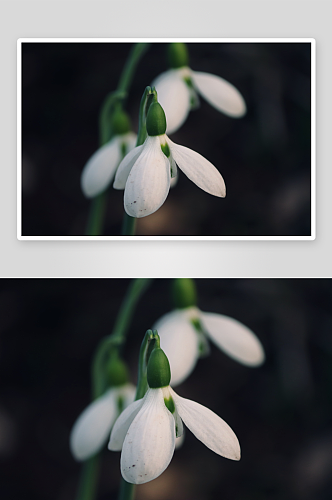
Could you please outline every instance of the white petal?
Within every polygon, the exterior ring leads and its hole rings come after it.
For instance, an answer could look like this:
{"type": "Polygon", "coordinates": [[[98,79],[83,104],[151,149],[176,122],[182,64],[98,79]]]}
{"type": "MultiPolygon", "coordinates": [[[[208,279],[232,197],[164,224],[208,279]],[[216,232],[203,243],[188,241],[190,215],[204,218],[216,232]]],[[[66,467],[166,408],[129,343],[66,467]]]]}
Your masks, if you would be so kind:
{"type": "Polygon", "coordinates": [[[81,177],[81,187],[83,192],[86,197],[93,197],[101,193],[107,188],[111,181],[121,160],[120,140],[121,136],[115,136],[112,140],[97,150],[87,162],[83,170],[81,177]]]}
{"type": "Polygon", "coordinates": [[[171,389],[171,393],[180,416],[184,423],[194,435],[210,449],[221,456],[234,460],[240,460],[240,446],[237,438],[235,434],[228,424],[212,411],[196,402],[180,397],[171,389]]]}
{"type": "Polygon", "coordinates": [[[111,433],[110,440],[108,445],[108,449],[114,451],[121,451],[125,437],[131,424],[136,416],[140,410],[144,402],[144,398],[133,402],[122,412],[116,421],[114,425],[111,433]]]}
{"type": "Polygon", "coordinates": [[[240,92],[231,84],[222,78],[218,76],[202,72],[196,72],[192,71],[192,78],[195,86],[206,100],[213,106],[220,111],[232,117],[242,117],[246,112],[246,104],[240,92]]]}
{"type": "Polygon", "coordinates": [[[149,389],[144,399],[144,403],[141,409],[131,425],[124,441],[121,457],[121,472],[123,477],[127,482],[137,484],[142,484],[152,480],[159,476],[168,466],[172,458],[175,447],[175,423],[172,415],[165,406],[162,389],[149,389]]]}
{"type": "Polygon", "coordinates": [[[154,324],[153,328],[158,331],[160,338],[160,344],[166,355],[170,363],[171,373],[171,385],[175,386],[183,382],[192,372],[199,356],[199,348],[198,344],[199,338],[193,326],[190,322],[185,311],[176,310],[165,315],[154,324]]]}
{"type": "Polygon", "coordinates": [[[167,142],[170,148],[173,157],[178,166],[190,180],[194,182],[199,187],[210,194],[220,197],[226,197],[226,189],[224,181],[221,175],[212,163],[196,152],[188,148],[174,143],[168,138],[167,142]]]}
{"type": "Polygon", "coordinates": [[[219,314],[201,312],[201,318],[202,326],[208,335],[220,349],[226,352],[229,356],[246,365],[253,366],[261,365],[265,358],[264,351],[261,343],[254,333],[247,327],[235,319],[219,314]]]}
{"type": "Polygon", "coordinates": [[[153,81],[152,86],[156,87],[159,102],[163,108],[165,112],[167,124],[167,133],[171,134],[180,128],[187,118],[190,108],[190,92],[188,87],[183,80],[179,71],[177,70],[170,70],[161,74],[153,81]]]}
{"type": "Polygon", "coordinates": [[[110,389],[101,397],[97,399],[88,406],[78,418],[73,427],[70,437],[70,446],[72,453],[77,460],[85,460],[99,451],[106,442],[114,422],[118,413],[114,389],[110,389]]]}
{"type": "Polygon", "coordinates": [[[160,208],[166,199],[170,188],[170,163],[162,151],[160,145],[159,136],[147,137],[142,151],[132,168],[126,183],[124,198],[124,206],[128,215],[138,218],[144,217],[153,213],[160,208]]]}
{"type": "Polygon", "coordinates": [[[125,189],[125,187],[128,177],[133,166],[136,161],[141,153],[144,145],[141,145],[136,147],[127,154],[120,163],[118,168],[116,172],[115,179],[113,184],[113,188],[118,189],[125,189]]]}

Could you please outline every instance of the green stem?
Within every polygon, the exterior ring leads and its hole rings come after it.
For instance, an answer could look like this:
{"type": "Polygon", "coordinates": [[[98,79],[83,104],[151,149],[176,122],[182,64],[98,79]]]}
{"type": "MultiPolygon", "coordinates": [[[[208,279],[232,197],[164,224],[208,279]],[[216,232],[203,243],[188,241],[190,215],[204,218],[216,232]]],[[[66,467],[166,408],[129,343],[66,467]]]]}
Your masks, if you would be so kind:
{"type": "Polygon", "coordinates": [[[118,90],[108,94],[102,106],[99,118],[99,127],[100,137],[99,142],[101,147],[108,142],[109,142],[113,135],[112,128],[111,119],[111,114],[120,103],[122,101],[126,98],[126,92],[118,90]]]}
{"type": "Polygon", "coordinates": [[[138,278],[131,282],[116,319],[111,335],[108,336],[102,339],[97,348],[92,364],[92,387],[93,397],[96,398],[103,394],[107,387],[107,382],[105,379],[105,364],[110,354],[110,350],[116,350],[119,352],[123,345],[126,339],[126,335],[131,321],[134,310],[140,298],[151,282],[151,279],[143,278],[138,278]]]}
{"type": "MultiPolygon", "coordinates": [[[[92,364],[92,385],[93,399],[102,395],[106,389],[106,382],[104,376],[104,369],[106,361],[111,349],[120,350],[126,339],[126,335],[136,306],[141,296],[150,284],[152,279],[139,278],[132,281],[127,291],[116,319],[112,334],[102,339],[96,351],[92,364]]],[[[96,495],[96,489],[100,463],[100,454],[97,454],[83,464],[76,500],[94,500],[96,495]]],[[[124,499],[133,498],[125,496],[124,499]]]]}
{"type": "Polygon", "coordinates": [[[147,381],[147,366],[150,355],[154,347],[160,347],[160,339],[157,330],[147,330],[142,342],[139,355],[138,378],[135,400],[141,399],[145,394],[148,388],[147,381]]]}
{"type": "Polygon", "coordinates": [[[129,216],[125,211],[124,213],[122,225],[122,232],[121,234],[125,236],[133,236],[135,235],[136,223],[136,218],[134,217],[129,216]]]}
{"type": "Polygon", "coordinates": [[[99,455],[95,455],[83,464],[81,473],[79,486],[77,494],[76,500],[95,500],[96,496],[96,488],[99,475],[100,457],[99,455]]]}
{"type": "Polygon", "coordinates": [[[145,89],[145,90],[141,99],[139,113],[139,126],[136,146],[142,145],[147,137],[146,124],[146,119],[148,111],[150,105],[153,101],[157,101],[157,94],[155,89],[148,86],[145,89]]]}
{"type": "Polygon", "coordinates": [[[107,191],[104,191],[93,199],[91,203],[87,226],[86,235],[91,236],[99,236],[102,232],[103,226],[104,216],[106,209],[107,195],[107,191]]]}
{"type": "Polygon", "coordinates": [[[132,500],[134,499],[135,489],[135,485],[127,482],[122,478],[121,477],[120,488],[118,498],[118,500],[132,500]]]}
{"type": "Polygon", "coordinates": [[[123,343],[130,324],[132,315],[135,307],[138,301],[141,296],[145,291],[150,284],[153,279],[147,278],[137,278],[131,282],[128,291],[118,314],[114,328],[114,334],[112,334],[113,337],[120,338],[123,343]]]}
{"type": "Polygon", "coordinates": [[[126,63],[123,69],[118,85],[117,90],[125,91],[127,92],[131,83],[132,79],[137,67],[138,63],[140,59],[145,53],[148,49],[150,45],[149,43],[137,43],[132,47],[126,63]]]}
{"type": "MultiPolygon", "coordinates": [[[[122,72],[116,91],[109,94],[104,101],[100,114],[99,123],[100,146],[106,144],[112,137],[112,131],[109,118],[111,113],[117,105],[122,105],[126,98],[136,69],[140,59],[149,47],[150,43],[138,43],[132,47],[122,72]]],[[[106,191],[95,198],[91,203],[86,232],[86,236],[98,236],[102,234],[103,224],[106,206],[106,191]]]]}

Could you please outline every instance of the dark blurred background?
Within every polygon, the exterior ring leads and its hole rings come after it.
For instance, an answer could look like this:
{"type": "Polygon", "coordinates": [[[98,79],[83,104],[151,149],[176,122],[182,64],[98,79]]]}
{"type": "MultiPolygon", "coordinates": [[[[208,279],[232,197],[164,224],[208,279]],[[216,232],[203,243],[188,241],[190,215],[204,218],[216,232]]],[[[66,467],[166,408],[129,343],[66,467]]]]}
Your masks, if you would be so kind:
{"type": "MultiPolygon", "coordinates": [[[[216,198],[202,191],[180,172],[178,184],[170,193],[164,205],[154,214],[138,221],[137,235],[230,236],[307,236],[311,234],[311,185],[311,98],[311,47],[309,43],[189,43],[191,68],[221,76],[236,86],[245,98],[248,110],[244,118],[234,119],[221,114],[202,99],[200,108],[192,112],[183,127],[170,137],[176,142],[199,152],[216,166],[225,179],[227,194],[225,199],[216,198]]],[[[23,174],[22,235],[27,236],[75,236],[84,235],[90,204],[80,191],[80,176],[85,163],[98,147],[98,115],[105,96],[116,87],[131,44],[125,43],[24,43],[22,50],[22,113],[23,145],[22,162],[23,174]]],[[[142,93],[157,75],[166,70],[165,44],[153,44],[141,61],[134,78],[126,108],[132,118],[133,128],[137,132],[137,116],[142,93]]],[[[110,188],[104,231],[105,235],[120,235],[123,213],[123,193],[110,188]]]]}
{"type": "MultiPolygon", "coordinates": [[[[176,451],[170,466],[158,479],[137,488],[136,500],[261,500],[330,500],[332,491],[332,463],[332,280],[318,279],[198,279],[197,284],[199,298],[198,305],[202,310],[225,314],[235,318],[251,328],[263,343],[266,354],[266,363],[258,368],[248,368],[232,360],[211,344],[211,355],[199,361],[193,374],[176,390],[180,395],[197,401],[213,410],[229,423],[239,438],[243,455],[239,463],[227,460],[211,452],[187,430],[183,447],[176,451]]],[[[68,443],[69,434],[74,421],[90,400],[90,366],[92,355],[100,339],[111,332],[119,308],[130,281],[125,279],[66,279],[28,280],[0,280],[0,498],[6,500],[74,500],[81,466],[71,456],[68,443]]],[[[140,343],[145,332],[160,317],[172,308],[169,292],[171,281],[163,279],[153,281],[139,303],[130,328],[124,356],[130,366],[132,382],[136,382],[137,358],[140,343]]],[[[97,500],[116,499],[120,475],[119,464],[120,454],[104,449],[97,500]]]]}

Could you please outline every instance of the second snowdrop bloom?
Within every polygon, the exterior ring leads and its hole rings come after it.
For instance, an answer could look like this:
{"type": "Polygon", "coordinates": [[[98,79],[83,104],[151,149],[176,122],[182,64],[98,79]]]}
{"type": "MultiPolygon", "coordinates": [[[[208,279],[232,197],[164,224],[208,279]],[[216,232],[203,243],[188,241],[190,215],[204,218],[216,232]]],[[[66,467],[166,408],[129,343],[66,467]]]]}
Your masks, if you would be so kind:
{"type": "Polygon", "coordinates": [[[148,363],[147,374],[149,388],[144,398],[134,402],[120,415],[113,428],[108,448],[116,452],[122,450],[121,457],[121,472],[124,479],[129,483],[142,484],[157,478],[168,466],[174,453],[176,437],[183,434],[183,422],[192,433],[210,449],[221,456],[234,460],[240,460],[240,446],[236,435],[226,422],[210,410],[195,402],[178,396],[169,386],[170,378],[170,370],[168,360],[161,348],[155,348],[152,352],[148,363]]]}
{"type": "Polygon", "coordinates": [[[206,101],[219,111],[231,117],[242,117],[246,112],[246,104],[240,92],[230,83],[218,76],[204,72],[193,71],[188,65],[188,55],[186,45],[181,43],[174,43],[169,45],[169,60],[171,69],[161,74],[153,81],[152,85],[156,88],[158,95],[158,99],[165,111],[167,120],[167,131],[170,135],[180,128],[186,119],[190,110],[198,106],[199,101],[198,94],[204,97],[206,101]]]}
{"type": "Polygon", "coordinates": [[[132,384],[128,383],[109,389],[105,394],[94,401],[83,411],[76,421],[71,432],[70,439],[70,445],[71,451],[76,460],[82,461],[87,459],[99,452],[106,443],[109,438],[112,427],[122,409],[126,407],[134,401],[136,389],[132,384]]]}
{"type": "Polygon", "coordinates": [[[184,381],[191,373],[195,367],[199,357],[209,352],[208,338],[213,341],[223,352],[242,364],[253,367],[262,364],[265,358],[263,347],[256,335],[247,327],[235,319],[224,315],[202,311],[195,306],[177,309],[163,316],[154,324],[153,329],[157,329],[160,336],[160,344],[169,359],[172,375],[172,385],[174,386],[184,381]]]}
{"type": "Polygon", "coordinates": [[[115,134],[111,140],[97,150],[91,157],[86,164],[82,172],[81,179],[81,187],[84,194],[87,198],[95,197],[107,189],[114,178],[117,169],[123,157],[136,146],[137,135],[130,131],[130,122],[128,116],[122,111],[118,111],[113,117],[113,130],[115,134]]]}
{"type": "Polygon", "coordinates": [[[177,166],[182,170],[184,174],[198,186],[209,194],[220,197],[225,197],[226,191],[224,180],[218,170],[204,157],[188,148],[173,143],[165,133],[166,129],[166,120],[164,110],[157,101],[150,105],[147,117],[146,126],[148,135],[143,145],[136,147],[123,159],[117,170],[113,187],[117,189],[124,189],[124,208],[128,215],[138,218],[147,216],[158,210],[165,201],[170,188],[171,180],[177,173],[177,166]]]}

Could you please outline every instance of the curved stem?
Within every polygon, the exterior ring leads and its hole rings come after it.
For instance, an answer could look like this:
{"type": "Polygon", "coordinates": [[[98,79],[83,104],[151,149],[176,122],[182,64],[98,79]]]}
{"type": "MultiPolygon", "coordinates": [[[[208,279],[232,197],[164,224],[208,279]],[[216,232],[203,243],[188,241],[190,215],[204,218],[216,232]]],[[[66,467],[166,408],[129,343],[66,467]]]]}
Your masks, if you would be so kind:
{"type": "Polygon", "coordinates": [[[112,138],[113,132],[110,118],[112,113],[117,106],[126,98],[127,94],[125,91],[117,90],[117,91],[109,93],[103,103],[99,117],[99,128],[100,136],[99,141],[101,147],[108,142],[112,138]]]}
{"type": "Polygon", "coordinates": [[[137,66],[140,59],[145,53],[148,49],[150,45],[149,43],[137,43],[132,47],[126,63],[121,74],[117,89],[123,91],[128,91],[130,85],[135,71],[136,71],[137,66]]]}
{"type": "Polygon", "coordinates": [[[138,378],[135,400],[141,399],[145,394],[148,388],[147,381],[147,366],[152,350],[156,347],[160,347],[160,338],[158,334],[157,330],[147,330],[142,342],[139,355],[138,378]]]}
{"type": "MultiPolygon", "coordinates": [[[[116,105],[122,105],[126,98],[136,69],[140,59],[149,47],[150,43],[137,43],[132,47],[124,67],[122,71],[118,85],[117,91],[109,93],[104,102],[100,113],[99,124],[100,146],[102,146],[112,138],[112,131],[109,118],[112,111],[116,105]]],[[[98,236],[102,233],[103,223],[106,207],[107,196],[105,191],[95,198],[91,203],[86,232],[86,236],[98,236]]]]}
{"type": "MultiPolygon", "coordinates": [[[[125,296],[115,322],[111,335],[102,339],[95,353],[92,364],[92,387],[93,399],[97,398],[105,392],[106,386],[106,382],[104,378],[104,368],[107,357],[112,349],[120,350],[126,340],[126,336],[132,317],[135,308],[139,300],[146,289],[150,284],[152,279],[138,278],[131,282],[125,296]]],[[[100,453],[83,463],[76,500],[94,500],[96,495],[97,480],[99,472],[100,460],[100,453]]],[[[129,500],[129,495],[122,498],[129,500]]]]}
{"type": "Polygon", "coordinates": [[[126,339],[126,335],[132,318],[133,313],[139,299],[151,282],[151,279],[143,278],[139,278],[132,281],[128,289],[125,297],[123,301],[114,326],[111,335],[103,338],[98,346],[92,362],[92,387],[93,397],[97,398],[105,392],[107,385],[104,375],[105,372],[104,367],[111,350],[115,350],[120,351],[126,339]]]}

